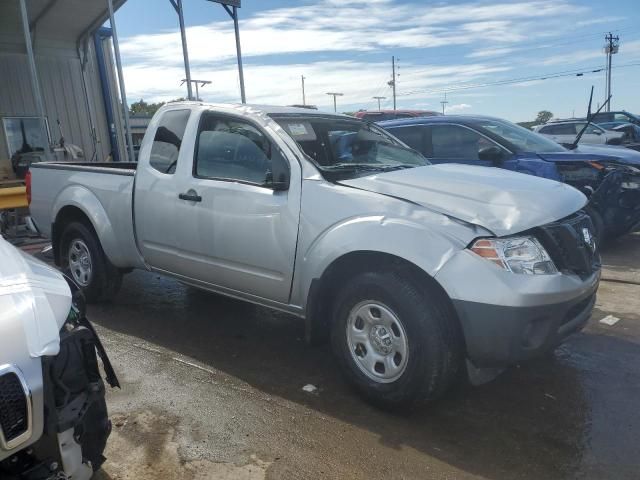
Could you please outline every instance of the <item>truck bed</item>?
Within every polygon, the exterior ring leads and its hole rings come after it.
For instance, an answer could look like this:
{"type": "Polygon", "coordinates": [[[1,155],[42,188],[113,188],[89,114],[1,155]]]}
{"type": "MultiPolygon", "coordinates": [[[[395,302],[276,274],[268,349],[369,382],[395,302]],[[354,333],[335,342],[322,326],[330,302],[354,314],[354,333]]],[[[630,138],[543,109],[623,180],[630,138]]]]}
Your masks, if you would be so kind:
{"type": "Polygon", "coordinates": [[[104,250],[112,263],[121,268],[138,267],[141,262],[135,243],[132,208],[134,176],[138,164],[121,162],[81,163],[44,162],[30,165],[31,193],[30,213],[38,229],[47,237],[52,238],[52,226],[64,208],[68,212],[70,208],[80,210],[95,228],[104,250]]]}

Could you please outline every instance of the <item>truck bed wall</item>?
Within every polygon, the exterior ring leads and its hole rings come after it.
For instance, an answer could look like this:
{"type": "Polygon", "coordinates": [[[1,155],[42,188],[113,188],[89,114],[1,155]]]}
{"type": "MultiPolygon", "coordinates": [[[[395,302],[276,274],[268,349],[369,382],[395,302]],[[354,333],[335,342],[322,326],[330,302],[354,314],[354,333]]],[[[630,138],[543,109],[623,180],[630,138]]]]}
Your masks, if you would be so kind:
{"type": "Polygon", "coordinates": [[[63,207],[76,207],[84,213],[94,227],[106,255],[113,264],[120,268],[145,267],[135,243],[132,208],[135,164],[118,163],[88,164],[43,163],[31,166],[32,201],[30,206],[31,214],[39,228],[45,236],[51,237],[51,227],[63,207]]]}

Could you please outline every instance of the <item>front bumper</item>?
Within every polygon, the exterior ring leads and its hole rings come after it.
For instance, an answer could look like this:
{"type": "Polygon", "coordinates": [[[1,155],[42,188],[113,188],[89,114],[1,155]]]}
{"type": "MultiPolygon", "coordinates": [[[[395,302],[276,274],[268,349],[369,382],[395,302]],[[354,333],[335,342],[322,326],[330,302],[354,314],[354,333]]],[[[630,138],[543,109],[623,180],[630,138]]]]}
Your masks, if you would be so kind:
{"type": "Polygon", "coordinates": [[[507,272],[466,250],[457,253],[441,270],[435,277],[451,298],[463,331],[468,358],[477,368],[502,367],[537,356],[552,349],[569,335],[582,329],[590,317],[594,304],[600,277],[600,269],[585,278],[569,273],[550,275],[519,275],[507,272]]]}
{"type": "Polygon", "coordinates": [[[580,331],[589,320],[596,298],[595,289],[582,296],[561,303],[534,307],[518,307],[494,305],[456,300],[454,305],[464,332],[468,357],[476,367],[500,367],[526,360],[552,350],[571,334],[580,331]]]}

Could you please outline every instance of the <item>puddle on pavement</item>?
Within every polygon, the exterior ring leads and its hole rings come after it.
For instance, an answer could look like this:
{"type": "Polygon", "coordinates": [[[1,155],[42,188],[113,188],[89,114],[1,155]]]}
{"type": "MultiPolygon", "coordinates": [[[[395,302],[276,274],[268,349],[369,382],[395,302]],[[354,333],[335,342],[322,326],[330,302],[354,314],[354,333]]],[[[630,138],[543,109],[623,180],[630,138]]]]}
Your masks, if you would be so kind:
{"type": "Polygon", "coordinates": [[[270,463],[262,461],[253,454],[250,458],[250,463],[243,465],[210,461],[205,459],[186,461],[181,457],[176,437],[177,419],[167,415],[149,411],[143,411],[125,415],[116,413],[112,415],[113,430],[105,454],[107,460],[100,471],[95,475],[94,480],[135,480],[160,479],[203,480],[207,479],[226,480],[264,480],[270,463]]]}

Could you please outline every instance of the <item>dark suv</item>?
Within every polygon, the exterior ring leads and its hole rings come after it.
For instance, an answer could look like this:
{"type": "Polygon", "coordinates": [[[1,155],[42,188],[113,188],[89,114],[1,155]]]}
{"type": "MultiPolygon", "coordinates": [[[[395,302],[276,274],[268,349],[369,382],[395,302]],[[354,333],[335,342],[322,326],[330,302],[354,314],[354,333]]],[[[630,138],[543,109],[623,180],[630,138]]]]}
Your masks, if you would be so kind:
{"type": "Polygon", "coordinates": [[[380,125],[409,146],[421,153],[433,163],[458,163],[500,168],[538,176],[566,183],[578,188],[590,199],[587,209],[592,217],[599,238],[618,236],[640,229],[640,154],[622,147],[604,146],[579,146],[572,151],[541,135],[502,119],[482,116],[461,116],[447,115],[380,122],[380,125]]]}

